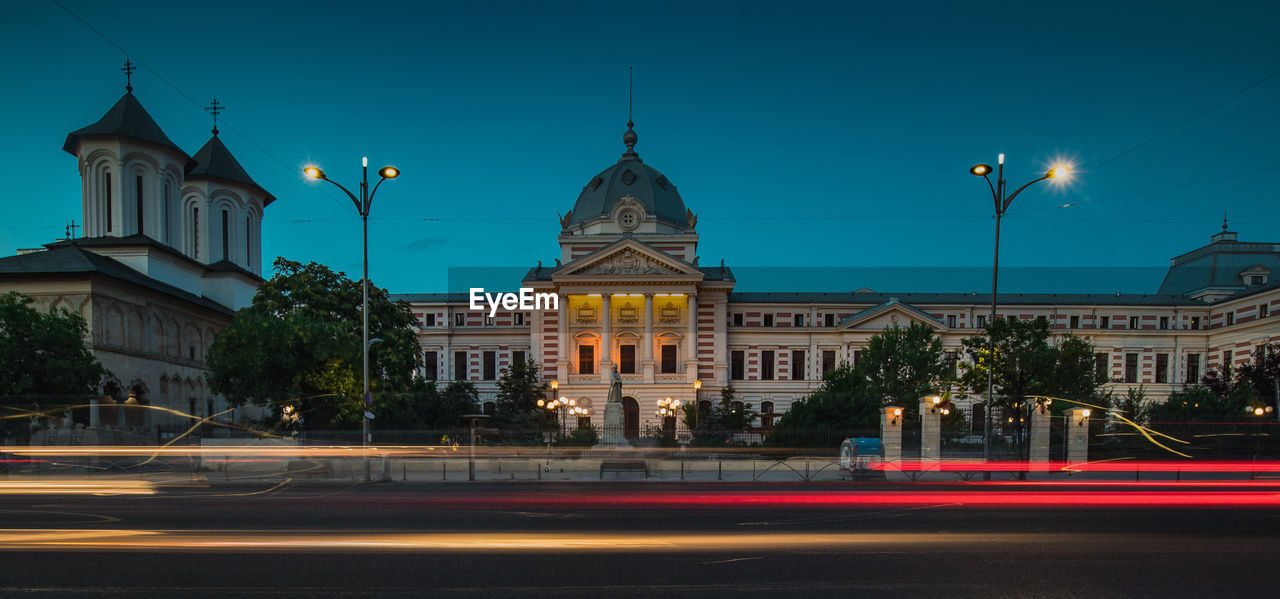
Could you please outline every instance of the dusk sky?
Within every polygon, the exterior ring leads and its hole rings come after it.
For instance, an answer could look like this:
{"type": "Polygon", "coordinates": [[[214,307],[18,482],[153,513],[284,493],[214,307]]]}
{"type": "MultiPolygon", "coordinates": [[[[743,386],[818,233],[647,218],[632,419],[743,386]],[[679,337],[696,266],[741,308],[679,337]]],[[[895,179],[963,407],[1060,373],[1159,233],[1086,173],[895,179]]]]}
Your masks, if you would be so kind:
{"type": "MultiPolygon", "coordinates": [[[[275,196],[263,225],[263,256],[318,261],[359,277],[360,218],[338,190],[303,179],[300,168],[313,162],[349,188],[358,185],[360,158],[401,167],[404,175],[379,191],[371,220],[371,279],[395,292],[444,291],[449,266],[531,266],[558,258],[556,214],[570,210],[584,184],[619,158],[627,118],[628,66],[634,66],[634,118],[640,157],[669,177],[698,218],[701,263],[737,266],[990,266],[993,227],[990,191],[967,168],[1006,152],[1008,181],[1015,187],[1038,176],[1058,157],[1078,166],[1068,188],[1036,187],[1019,197],[1002,229],[1002,266],[1165,266],[1171,257],[1205,244],[1226,213],[1242,240],[1280,242],[1275,180],[1280,173],[1280,47],[1274,34],[1280,8],[1276,2],[870,3],[584,3],[120,2],[58,0],[0,4],[0,78],[10,93],[0,94],[0,157],[7,195],[0,235],[2,255],[60,238],[67,220],[82,220],[76,159],[60,150],[67,133],[97,120],[125,91],[120,67],[127,55],[142,66],[134,75],[135,94],[172,140],[192,154],[208,139],[211,122],[201,107],[215,97],[226,106],[220,135],[249,173],[275,196]]],[[[740,290],[798,290],[796,282],[740,278],[740,290]]],[[[876,286],[874,282],[833,276],[816,287],[838,292],[876,286]]],[[[1155,292],[1157,278],[1133,281],[1126,291],[1155,292]]]]}

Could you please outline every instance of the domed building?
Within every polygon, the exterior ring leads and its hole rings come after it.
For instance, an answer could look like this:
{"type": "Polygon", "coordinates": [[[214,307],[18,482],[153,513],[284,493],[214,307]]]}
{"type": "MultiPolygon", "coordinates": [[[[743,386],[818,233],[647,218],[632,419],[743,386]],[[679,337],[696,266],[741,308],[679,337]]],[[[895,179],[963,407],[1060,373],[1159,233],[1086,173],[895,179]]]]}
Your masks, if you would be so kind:
{"type": "MultiPolygon", "coordinates": [[[[865,289],[857,281],[834,282],[831,292],[734,292],[735,276],[722,262],[706,267],[698,254],[697,218],[668,175],[641,159],[635,127],[630,121],[623,136],[624,152],[615,162],[587,180],[570,210],[559,216],[559,258],[549,265],[540,262],[523,277],[520,286],[557,299],[555,306],[537,305],[532,309],[473,310],[465,293],[400,294],[417,315],[426,377],[442,382],[467,381],[476,384],[487,412],[494,410],[497,381],[512,362],[533,361],[556,395],[586,410],[578,424],[601,426],[612,366],[617,365],[623,384],[626,438],[634,438],[677,423],[656,413],[659,403],[675,400],[707,410],[726,387],[734,389],[736,407],[758,415],[744,441],[759,440],[791,403],[818,388],[824,373],[844,362],[857,363],[870,338],[888,326],[923,322],[942,339],[948,362],[956,369],[963,339],[981,334],[989,314],[990,293],[884,293],[865,289]]],[[[1243,363],[1280,340],[1280,283],[1268,278],[1280,259],[1280,244],[1240,243],[1224,226],[1209,245],[1174,259],[1163,289],[1155,294],[1000,294],[998,319],[1046,319],[1053,330],[1087,336],[1095,343],[1097,373],[1120,391],[1140,385],[1156,401],[1197,380],[1210,368],[1243,363]]],[[[979,430],[984,419],[979,398],[956,388],[953,400],[979,430]]]]}
{"type": "Polygon", "coordinates": [[[110,374],[101,383],[101,396],[92,407],[78,407],[37,442],[61,443],[73,441],[73,429],[91,437],[85,443],[158,443],[183,433],[192,423],[184,414],[230,421],[233,417],[224,401],[206,389],[206,355],[216,333],[229,324],[235,310],[249,305],[261,282],[261,222],[265,210],[276,198],[253,180],[220,139],[215,125],[208,142],[192,156],[171,140],[138,100],[130,83],[124,95],[95,122],[69,133],[62,149],[75,158],[82,185],[82,221],[63,239],[0,260],[0,293],[15,291],[32,298],[37,309],[64,308],[85,318],[89,329],[88,347],[110,374]]]}

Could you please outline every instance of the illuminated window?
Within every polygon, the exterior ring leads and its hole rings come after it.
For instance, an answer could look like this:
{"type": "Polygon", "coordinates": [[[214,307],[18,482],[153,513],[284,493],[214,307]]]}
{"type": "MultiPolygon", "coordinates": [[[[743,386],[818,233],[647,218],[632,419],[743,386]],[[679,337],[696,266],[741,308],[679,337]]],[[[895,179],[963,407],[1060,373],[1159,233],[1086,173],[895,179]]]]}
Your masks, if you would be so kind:
{"type": "Polygon", "coordinates": [[[590,345],[580,345],[578,358],[579,374],[594,374],[594,346],[590,345]]]}
{"type": "Polygon", "coordinates": [[[635,374],[635,352],[636,346],[631,344],[628,344],[619,346],[619,372],[622,374],[635,374]]]}
{"type": "Polygon", "coordinates": [[[677,373],[677,358],[676,360],[677,349],[677,345],[661,345],[661,373],[677,373]]]}

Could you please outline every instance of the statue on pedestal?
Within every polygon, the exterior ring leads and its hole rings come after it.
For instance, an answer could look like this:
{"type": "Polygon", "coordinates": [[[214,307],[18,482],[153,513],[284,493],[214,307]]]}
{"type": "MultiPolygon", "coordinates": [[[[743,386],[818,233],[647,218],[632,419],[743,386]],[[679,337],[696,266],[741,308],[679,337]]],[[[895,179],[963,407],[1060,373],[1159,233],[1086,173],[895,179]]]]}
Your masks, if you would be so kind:
{"type": "Polygon", "coordinates": [[[604,432],[602,446],[625,446],[629,445],[624,436],[625,418],[622,403],[622,380],[616,362],[611,365],[610,380],[610,385],[604,412],[604,432]]]}

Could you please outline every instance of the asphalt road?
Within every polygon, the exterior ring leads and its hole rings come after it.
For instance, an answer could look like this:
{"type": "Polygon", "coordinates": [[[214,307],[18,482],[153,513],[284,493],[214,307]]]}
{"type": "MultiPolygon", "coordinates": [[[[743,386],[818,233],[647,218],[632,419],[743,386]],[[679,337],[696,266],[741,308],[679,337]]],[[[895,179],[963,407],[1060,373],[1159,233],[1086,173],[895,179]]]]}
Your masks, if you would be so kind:
{"type": "Polygon", "coordinates": [[[1277,596],[1274,564],[1280,556],[1280,508],[1228,505],[1242,492],[1271,501],[1280,488],[1093,487],[851,484],[719,485],[641,483],[402,485],[173,488],[142,496],[9,495],[0,500],[0,596],[133,597],[439,597],[867,596],[914,597],[1132,597],[1277,596]],[[1161,497],[1193,500],[1177,506],[1161,504],[1161,497]]]}

